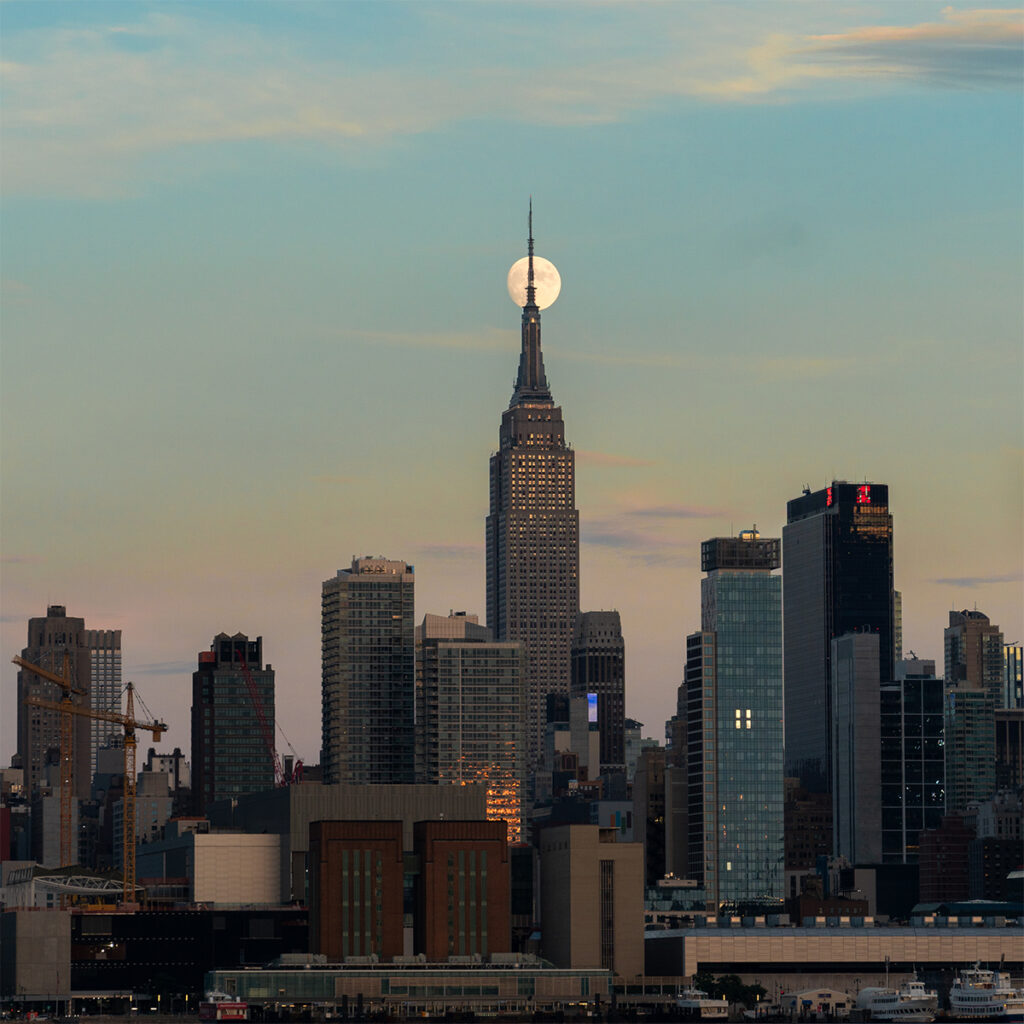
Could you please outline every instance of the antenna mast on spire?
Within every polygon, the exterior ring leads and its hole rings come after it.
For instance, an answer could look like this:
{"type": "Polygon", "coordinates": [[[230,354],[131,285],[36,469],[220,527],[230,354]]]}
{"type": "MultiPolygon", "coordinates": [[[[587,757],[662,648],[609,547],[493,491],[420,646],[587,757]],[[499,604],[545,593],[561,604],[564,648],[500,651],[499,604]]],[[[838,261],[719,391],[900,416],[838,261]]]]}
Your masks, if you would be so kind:
{"type": "Polygon", "coordinates": [[[527,306],[535,306],[534,263],[533,265],[534,249],[534,241],[532,233],[532,195],[529,201],[528,230],[528,268],[527,291],[527,306]]]}

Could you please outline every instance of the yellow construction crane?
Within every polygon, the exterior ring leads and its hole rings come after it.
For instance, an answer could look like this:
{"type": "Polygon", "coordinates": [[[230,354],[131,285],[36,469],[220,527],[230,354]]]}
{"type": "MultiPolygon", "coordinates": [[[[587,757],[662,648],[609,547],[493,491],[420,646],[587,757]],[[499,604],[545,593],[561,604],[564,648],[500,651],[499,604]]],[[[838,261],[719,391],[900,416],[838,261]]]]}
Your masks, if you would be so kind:
{"type": "MultiPolygon", "coordinates": [[[[64,718],[68,723],[66,731],[68,737],[67,782],[65,786],[62,778],[62,797],[65,787],[70,794],[71,789],[70,752],[71,720],[74,715],[120,724],[124,730],[123,760],[124,781],[122,845],[123,858],[123,898],[125,902],[134,902],[135,894],[136,769],[136,729],[150,731],[155,742],[159,741],[167,727],[164,722],[136,720],[134,710],[134,684],[128,682],[125,714],[95,709],[71,703],[69,689],[64,690],[67,699],[57,702],[31,696],[24,699],[25,704],[61,712],[62,738],[64,734],[64,718]]],[[[64,686],[66,679],[16,657],[15,662],[25,669],[64,686]]],[[[66,838],[63,814],[61,839],[62,851],[66,842],[70,850],[70,795],[66,838]]]]}
{"type": "MultiPolygon", "coordinates": [[[[59,796],[60,815],[59,848],[60,867],[71,866],[78,859],[72,857],[71,844],[72,758],[72,715],[77,706],[73,702],[73,697],[85,695],[86,691],[71,683],[71,661],[69,653],[65,651],[60,676],[51,670],[27,661],[19,656],[11,660],[21,668],[61,687],[62,694],[60,702],[51,702],[47,705],[59,712],[60,791],[59,796]]],[[[33,702],[39,698],[30,698],[33,702]]]]}

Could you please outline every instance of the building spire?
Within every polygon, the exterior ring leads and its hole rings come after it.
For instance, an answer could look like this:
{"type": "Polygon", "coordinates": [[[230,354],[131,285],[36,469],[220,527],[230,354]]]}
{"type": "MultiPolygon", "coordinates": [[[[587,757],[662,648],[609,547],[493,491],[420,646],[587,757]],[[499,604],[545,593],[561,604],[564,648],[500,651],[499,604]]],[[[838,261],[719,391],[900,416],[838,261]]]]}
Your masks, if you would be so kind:
{"type": "Polygon", "coordinates": [[[534,277],[534,266],[533,262],[534,254],[534,241],[532,231],[532,195],[529,201],[528,228],[528,268],[527,291],[527,306],[536,306],[536,299],[534,277]]]}
{"type": "Polygon", "coordinates": [[[546,378],[541,349],[540,311],[536,301],[536,292],[534,274],[534,240],[532,230],[532,195],[529,203],[528,226],[528,259],[527,300],[522,312],[522,347],[517,381],[510,405],[516,405],[529,400],[552,401],[546,378]]]}

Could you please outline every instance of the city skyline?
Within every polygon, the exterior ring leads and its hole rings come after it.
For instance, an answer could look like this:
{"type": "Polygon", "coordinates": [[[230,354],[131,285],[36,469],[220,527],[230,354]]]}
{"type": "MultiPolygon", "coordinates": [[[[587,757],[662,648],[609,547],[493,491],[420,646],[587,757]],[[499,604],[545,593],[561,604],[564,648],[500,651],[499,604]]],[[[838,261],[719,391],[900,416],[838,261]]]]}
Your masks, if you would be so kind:
{"type": "Polygon", "coordinates": [[[416,619],[457,609],[485,616],[485,470],[514,371],[520,314],[505,296],[507,267],[521,257],[526,199],[534,197],[537,252],[559,267],[563,294],[543,316],[546,375],[571,428],[580,524],[580,608],[620,610],[628,658],[625,710],[659,740],[674,708],[687,635],[699,627],[700,539],[751,527],[780,536],[789,498],[839,479],[888,483],[894,524],[895,587],[903,593],[903,649],[940,662],[948,610],[978,606],[1011,642],[1024,639],[1021,591],[1021,119],[1019,21],[1011,10],[939,4],[745,5],[743,19],[708,4],[537,8],[386,4],[184,7],[3,4],[5,43],[3,290],[3,578],[0,761],[15,752],[16,667],[28,620],[58,603],[93,628],[123,631],[123,672],[170,728],[164,745],[186,748],[193,659],[217,630],[261,636],[277,675],[279,723],[306,763],[318,761],[320,729],[320,583],[359,555],[383,555],[416,565],[416,619]]]}

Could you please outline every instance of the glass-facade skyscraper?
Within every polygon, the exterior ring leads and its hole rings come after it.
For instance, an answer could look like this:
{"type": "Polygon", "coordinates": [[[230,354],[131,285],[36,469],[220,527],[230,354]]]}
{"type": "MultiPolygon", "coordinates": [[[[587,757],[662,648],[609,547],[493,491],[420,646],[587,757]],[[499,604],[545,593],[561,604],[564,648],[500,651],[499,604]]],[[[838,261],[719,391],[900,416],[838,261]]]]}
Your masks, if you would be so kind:
{"type": "Polygon", "coordinates": [[[779,540],[763,538],[754,529],[734,538],[716,538],[702,543],[702,630],[688,637],[685,675],[688,875],[704,886],[710,910],[729,905],[773,903],[783,897],[784,877],[782,611],[782,580],[772,572],[780,566],[779,540]]]}
{"type": "Polygon", "coordinates": [[[250,639],[240,632],[232,636],[222,633],[214,637],[210,650],[199,653],[197,669],[193,674],[191,721],[191,771],[194,811],[204,815],[214,801],[273,789],[275,784],[274,760],[268,748],[264,728],[273,738],[275,726],[275,685],[273,668],[262,663],[262,638],[250,639]],[[262,722],[246,680],[243,664],[247,667],[262,709],[262,722]]]}
{"type": "Polygon", "coordinates": [[[415,683],[414,610],[414,568],[404,562],[380,558],[354,558],[350,569],[342,570],[322,584],[322,770],[325,783],[407,784],[415,781],[414,721],[415,683]]]}
{"type": "Polygon", "coordinates": [[[916,863],[918,859],[918,838],[922,830],[939,828],[944,812],[944,779],[943,680],[935,677],[935,661],[914,659],[897,661],[896,680],[881,687],[881,745],[882,863],[916,863]]]}
{"type": "Polygon", "coordinates": [[[831,486],[787,502],[787,523],[782,534],[785,671],[785,755],[787,776],[797,777],[809,792],[828,792],[832,770],[831,641],[847,633],[869,631],[878,635],[879,680],[886,683],[893,679],[896,643],[893,574],[893,521],[889,510],[887,485],[833,482],[831,486]]]}
{"type": "Polygon", "coordinates": [[[490,511],[486,521],[486,583],[487,623],[498,641],[522,640],[526,649],[525,683],[528,769],[535,768],[543,749],[546,697],[549,692],[567,696],[570,688],[570,651],[579,603],[579,525],[574,496],[574,453],[567,443],[561,408],[555,405],[546,377],[541,349],[541,320],[534,287],[532,221],[531,217],[527,301],[522,313],[522,340],[518,375],[509,406],[502,415],[498,449],[490,458],[490,511]]]}

